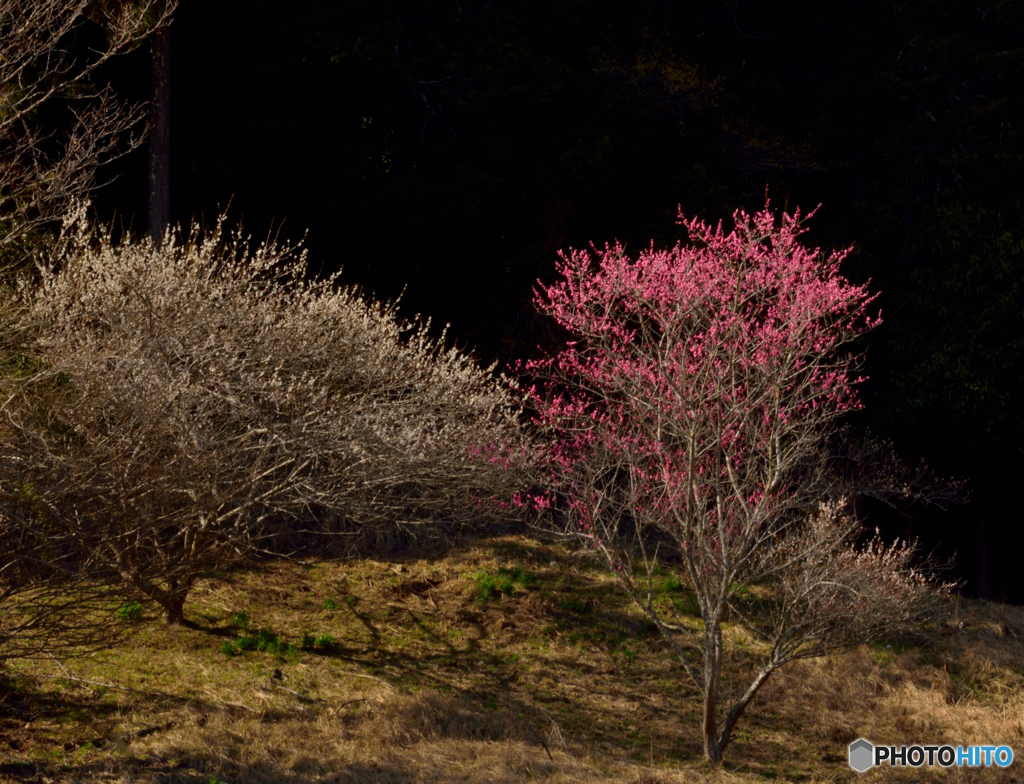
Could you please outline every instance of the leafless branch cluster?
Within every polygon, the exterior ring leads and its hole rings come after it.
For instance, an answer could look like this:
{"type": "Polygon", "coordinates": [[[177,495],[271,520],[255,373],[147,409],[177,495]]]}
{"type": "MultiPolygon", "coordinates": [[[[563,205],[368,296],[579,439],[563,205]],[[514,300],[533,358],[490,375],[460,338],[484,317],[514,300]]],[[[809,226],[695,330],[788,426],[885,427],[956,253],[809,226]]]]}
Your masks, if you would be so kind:
{"type": "Polygon", "coordinates": [[[19,261],[16,244],[43,226],[60,218],[75,200],[84,198],[95,185],[97,172],[103,164],[137,147],[143,139],[139,121],[144,115],[143,107],[120,104],[108,88],[94,84],[97,71],[110,59],[137,46],[155,28],[168,23],[175,3],[163,0],[97,3],[92,0],[0,0],[0,253],[8,265],[19,261]],[[40,119],[40,110],[60,104],[67,116],[47,127],[40,119]]]}
{"type": "Polygon", "coordinates": [[[329,528],[372,539],[404,526],[447,528],[479,519],[478,499],[511,494],[516,477],[473,452],[474,445],[514,442],[522,437],[510,386],[460,352],[428,337],[427,324],[403,322],[390,305],[371,304],[333,280],[308,282],[302,251],[268,242],[254,249],[219,225],[208,233],[118,244],[91,230],[81,209],[67,222],[54,263],[38,270],[37,282],[21,291],[29,331],[25,350],[39,368],[4,376],[0,438],[0,503],[29,488],[50,524],[85,541],[94,573],[116,580],[162,605],[170,622],[182,622],[182,605],[194,581],[205,571],[230,565],[282,532],[329,528]]]}
{"type": "MultiPolygon", "coordinates": [[[[613,449],[591,449],[586,462],[573,465],[576,492],[587,496],[585,542],[596,549],[628,594],[661,632],[704,700],[706,742],[711,761],[719,762],[741,716],[774,671],[792,661],[838,653],[913,629],[948,587],[923,570],[912,543],[885,544],[877,533],[868,539],[848,500],[860,492],[892,501],[901,498],[953,503],[963,498],[958,484],[937,480],[928,470],[911,471],[900,465],[886,445],[875,443],[843,448],[838,458],[808,441],[789,468],[790,476],[800,475],[803,485],[774,516],[720,532],[692,523],[688,526],[668,522],[649,505],[658,498],[639,489],[636,453],[613,449]],[[731,651],[723,631],[737,621],[765,643],[767,652],[752,680],[737,691],[724,674],[731,651]],[[693,607],[673,601],[664,588],[665,573],[679,574],[681,588],[694,599],[693,607]],[[811,505],[813,497],[833,500],[811,505]],[[858,465],[871,459],[890,461],[858,465]]],[[[567,537],[580,539],[581,513],[570,509],[555,514],[567,537]]],[[[715,506],[709,503],[696,514],[715,518],[715,506]]],[[[648,422],[651,428],[665,427],[653,415],[648,422]]],[[[668,496],[674,489],[665,486],[660,492],[668,496]]]]}
{"type": "Polygon", "coordinates": [[[87,542],[82,540],[74,526],[56,525],[49,515],[46,501],[28,481],[7,491],[0,513],[0,540],[5,548],[0,563],[0,663],[7,659],[38,656],[57,649],[84,652],[106,645],[123,636],[128,629],[117,621],[115,610],[125,593],[99,577],[87,542]]]}

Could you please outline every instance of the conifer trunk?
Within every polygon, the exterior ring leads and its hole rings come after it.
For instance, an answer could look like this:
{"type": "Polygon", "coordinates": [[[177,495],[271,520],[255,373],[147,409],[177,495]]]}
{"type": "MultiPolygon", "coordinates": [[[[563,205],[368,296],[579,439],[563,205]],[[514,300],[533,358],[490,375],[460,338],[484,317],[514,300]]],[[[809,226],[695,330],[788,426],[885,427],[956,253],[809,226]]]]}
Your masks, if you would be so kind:
{"type": "Polygon", "coordinates": [[[153,34],[151,44],[150,134],[149,139],[148,212],[148,234],[156,243],[161,240],[170,220],[170,26],[162,26],[153,34]]]}

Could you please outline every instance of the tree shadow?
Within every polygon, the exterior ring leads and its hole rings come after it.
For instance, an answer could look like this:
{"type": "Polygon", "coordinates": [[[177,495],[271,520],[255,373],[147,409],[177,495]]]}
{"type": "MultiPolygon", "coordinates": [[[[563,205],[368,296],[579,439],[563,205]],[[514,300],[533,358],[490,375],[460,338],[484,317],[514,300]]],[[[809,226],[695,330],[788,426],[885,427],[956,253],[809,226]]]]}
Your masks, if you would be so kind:
{"type": "MultiPolygon", "coordinates": [[[[382,693],[389,705],[414,704],[420,695],[440,694],[463,721],[437,730],[446,737],[476,740],[465,728],[492,726],[499,713],[520,741],[536,748],[541,759],[560,750],[585,750],[639,762],[701,764],[698,693],[654,627],[614,587],[599,565],[589,563],[586,557],[545,543],[518,540],[471,544],[479,552],[461,557],[457,548],[425,559],[409,553],[365,566],[357,564],[343,577],[300,586],[301,573],[292,566],[235,576],[241,597],[261,589],[264,599],[248,609],[293,636],[304,625],[329,623],[323,643],[302,649],[302,655],[345,662],[357,677],[369,676],[386,683],[390,690],[382,693]],[[473,568],[498,573],[498,563],[530,573],[512,592],[481,601],[473,586],[473,568]],[[367,589],[358,596],[349,590],[365,579],[367,589]],[[408,566],[387,572],[387,564],[408,566]]],[[[271,663],[255,651],[244,654],[276,684],[287,684],[302,704],[258,711],[261,722],[355,713],[343,695],[325,701],[316,695],[318,675],[306,675],[305,662],[291,658],[271,663]]],[[[211,700],[149,692],[146,700],[172,699],[192,709],[241,716],[244,708],[211,700]]],[[[771,768],[769,753],[738,739],[733,759],[747,770],[771,768]]],[[[360,781],[377,769],[382,781],[407,781],[399,769],[372,768],[364,758],[333,778],[360,781]]],[[[213,622],[190,625],[194,631],[221,639],[238,633],[238,625],[213,622]]],[[[158,762],[145,762],[161,782],[193,781],[186,770],[161,769],[158,762]]],[[[774,732],[772,722],[750,715],[742,726],[757,735],[774,732]]],[[[281,774],[302,782],[301,766],[281,774]]],[[[754,663],[737,660],[736,667],[746,669],[754,663]]],[[[786,775],[799,778],[800,771],[787,770],[786,775]]]]}

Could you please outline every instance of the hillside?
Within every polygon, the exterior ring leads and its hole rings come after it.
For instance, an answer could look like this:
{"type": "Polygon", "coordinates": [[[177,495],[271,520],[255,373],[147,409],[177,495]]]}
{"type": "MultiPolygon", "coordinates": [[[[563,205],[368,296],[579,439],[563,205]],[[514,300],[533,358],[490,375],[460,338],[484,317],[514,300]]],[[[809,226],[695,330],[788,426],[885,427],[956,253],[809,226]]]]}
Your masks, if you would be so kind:
{"type": "MultiPolygon", "coordinates": [[[[696,693],[657,635],[595,564],[559,544],[511,536],[463,544],[445,553],[422,553],[379,560],[275,560],[249,570],[207,575],[185,608],[193,628],[170,628],[128,617],[123,624],[135,633],[113,649],[78,658],[12,663],[0,703],[0,780],[217,784],[321,781],[390,784],[410,782],[669,782],[1024,781],[1024,608],[957,600],[916,638],[864,647],[846,656],[790,665],[770,681],[741,725],[722,772],[711,775],[701,760],[696,693]],[[859,776],[846,765],[846,745],[860,735],[885,744],[1006,742],[1019,756],[1007,770],[875,770],[859,776]]],[[[738,625],[726,630],[751,661],[733,661],[731,675],[752,665],[758,643],[738,625]]],[[[689,598],[672,580],[660,586],[685,610],[689,598]]]]}

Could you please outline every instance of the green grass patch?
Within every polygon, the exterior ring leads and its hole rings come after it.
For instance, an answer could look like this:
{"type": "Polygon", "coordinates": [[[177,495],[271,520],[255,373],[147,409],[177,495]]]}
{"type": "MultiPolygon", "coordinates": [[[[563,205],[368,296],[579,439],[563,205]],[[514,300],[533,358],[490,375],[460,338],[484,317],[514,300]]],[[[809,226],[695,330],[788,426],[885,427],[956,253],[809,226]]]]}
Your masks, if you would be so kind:
{"type": "Polygon", "coordinates": [[[586,615],[591,613],[593,608],[589,602],[579,600],[570,598],[561,601],[559,605],[560,609],[569,612],[586,615]]]}
{"type": "Polygon", "coordinates": [[[476,599],[481,604],[485,604],[492,599],[498,599],[502,596],[510,596],[514,594],[517,586],[527,591],[535,590],[540,585],[540,579],[536,574],[527,571],[518,565],[511,567],[500,567],[497,572],[481,571],[474,575],[476,586],[476,599]]]}
{"type": "Polygon", "coordinates": [[[653,581],[653,589],[656,600],[670,602],[677,614],[701,618],[699,603],[688,583],[673,572],[669,572],[665,577],[653,581]]]}
{"type": "Polygon", "coordinates": [[[297,650],[295,646],[283,641],[278,634],[269,629],[261,629],[254,634],[246,634],[222,645],[220,649],[223,654],[230,656],[235,656],[248,651],[254,651],[269,653],[282,658],[287,658],[295,654],[297,650]]]}
{"type": "Polygon", "coordinates": [[[303,650],[324,653],[331,653],[337,649],[338,643],[332,635],[328,634],[321,634],[317,635],[308,631],[303,632],[301,647],[303,650]]]}
{"type": "Polygon", "coordinates": [[[117,617],[123,620],[134,621],[141,619],[143,615],[144,609],[143,605],[136,601],[130,601],[123,604],[117,609],[115,613],[117,617]]]}
{"type": "Polygon", "coordinates": [[[880,666],[888,666],[894,662],[897,656],[904,654],[913,649],[913,645],[898,641],[889,643],[883,642],[877,642],[872,644],[873,655],[880,666]]]}

